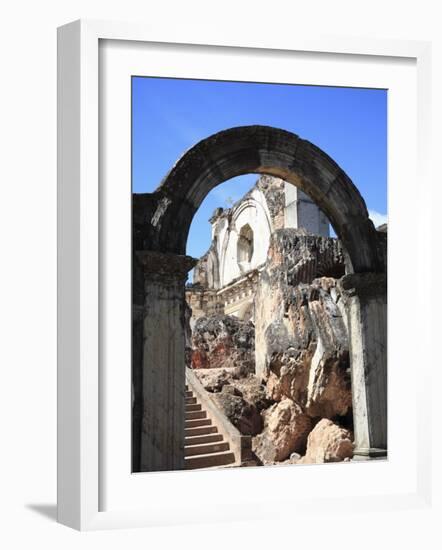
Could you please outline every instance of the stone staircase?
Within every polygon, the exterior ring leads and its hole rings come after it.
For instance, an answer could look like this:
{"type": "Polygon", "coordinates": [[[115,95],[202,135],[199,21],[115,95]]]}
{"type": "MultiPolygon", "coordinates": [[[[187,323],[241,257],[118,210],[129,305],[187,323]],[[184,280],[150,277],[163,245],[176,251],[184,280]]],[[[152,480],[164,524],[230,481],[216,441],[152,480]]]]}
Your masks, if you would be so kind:
{"type": "Polygon", "coordinates": [[[222,467],[230,465],[235,462],[235,456],[230,447],[229,442],[225,440],[223,436],[219,431],[217,426],[213,424],[206,411],[202,407],[193,391],[186,384],[185,403],[185,469],[195,469],[215,467],[222,467]]]}

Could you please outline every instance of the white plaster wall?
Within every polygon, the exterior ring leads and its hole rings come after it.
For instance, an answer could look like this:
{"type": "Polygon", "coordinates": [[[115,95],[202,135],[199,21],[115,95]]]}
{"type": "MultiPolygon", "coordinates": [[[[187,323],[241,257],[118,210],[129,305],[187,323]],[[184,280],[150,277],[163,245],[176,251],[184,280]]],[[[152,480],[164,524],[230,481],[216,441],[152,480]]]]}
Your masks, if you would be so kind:
{"type": "MultiPolygon", "coordinates": [[[[212,225],[212,238],[217,235],[217,250],[220,261],[220,286],[222,287],[228,284],[233,280],[240,277],[242,273],[237,261],[237,248],[238,238],[241,228],[247,224],[252,228],[254,235],[254,249],[252,259],[246,270],[254,269],[263,263],[266,259],[272,227],[271,220],[265,197],[259,189],[253,189],[250,195],[232,211],[230,225],[227,217],[221,217],[212,225]]],[[[285,228],[294,228],[303,227],[313,234],[329,236],[329,227],[328,220],[311,199],[295,186],[289,183],[285,183],[284,191],[285,195],[285,203],[284,224],[285,228]]]]}
{"type": "Polygon", "coordinates": [[[228,222],[226,218],[219,218],[212,226],[212,243],[215,237],[217,237],[217,244],[216,251],[218,255],[218,258],[221,258],[222,245],[225,239],[228,227],[228,222]]]}
{"type": "Polygon", "coordinates": [[[285,182],[284,186],[285,198],[285,203],[284,224],[286,228],[298,228],[297,201],[298,191],[297,187],[290,183],[285,182]]]}
{"type": "Polygon", "coordinates": [[[241,228],[247,224],[252,228],[254,235],[254,245],[253,254],[248,268],[253,269],[257,267],[265,261],[269,244],[270,236],[272,229],[269,215],[265,199],[261,191],[254,189],[246,201],[242,203],[233,211],[231,224],[229,230],[226,222],[221,231],[219,241],[221,245],[220,267],[221,271],[221,286],[225,286],[242,274],[237,261],[237,246],[238,238],[241,228]]]}
{"type": "Polygon", "coordinates": [[[326,217],[322,212],[310,198],[310,197],[293,185],[286,182],[284,187],[285,197],[285,203],[284,224],[286,228],[304,228],[312,234],[323,236],[329,236],[329,223],[326,217]]]}

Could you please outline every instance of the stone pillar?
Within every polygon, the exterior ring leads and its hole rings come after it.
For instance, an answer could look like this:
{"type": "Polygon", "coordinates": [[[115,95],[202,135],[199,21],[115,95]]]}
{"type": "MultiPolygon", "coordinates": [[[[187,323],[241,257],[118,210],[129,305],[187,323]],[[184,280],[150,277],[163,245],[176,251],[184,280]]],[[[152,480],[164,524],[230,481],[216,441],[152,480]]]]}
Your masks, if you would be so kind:
{"type": "Polygon", "coordinates": [[[136,257],[134,257],[132,267],[132,472],[140,472],[140,442],[141,426],[143,410],[143,393],[142,395],[143,377],[142,361],[143,355],[143,347],[144,297],[144,275],[142,266],[136,257]]]}
{"type": "Polygon", "coordinates": [[[143,269],[144,277],[143,347],[142,358],[142,412],[140,442],[140,471],[155,471],[184,469],[185,377],[185,339],[184,326],[185,282],[189,270],[195,265],[196,261],[191,257],[147,251],[137,252],[137,257],[143,269]]]}
{"type": "Polygon", "coordinates": [[[349,333],[355,445],[354,457],[379,457],[387,455],[387,290],[386,275],[377,273],[346,274],[339,282],[345,299],[349,333]]]}

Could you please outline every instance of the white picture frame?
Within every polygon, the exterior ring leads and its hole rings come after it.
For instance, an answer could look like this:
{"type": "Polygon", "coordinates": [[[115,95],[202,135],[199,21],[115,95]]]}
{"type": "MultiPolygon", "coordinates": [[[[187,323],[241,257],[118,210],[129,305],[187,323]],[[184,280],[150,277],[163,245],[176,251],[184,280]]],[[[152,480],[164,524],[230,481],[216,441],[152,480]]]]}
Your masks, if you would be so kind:
{"type": "MultiPolygon", "coordinates": [[[[315,55],[346,56],[361,60],[364,56],[393,61],[407,59],[415,63],[417,86],[417,123],[415,153],[422,196],[431,202],[431,186],[428,163],[430,106],[428,98],[431,47],[430,43],[334,37],[273,36],[270,44],[257,37],[254,43],[240,41],[211,44],[185,35],[165,36],[139,25],[113,22],[79,21],[60,27],[58,40],[58,286],[58,522],[82,530],[183,523],[215,519],[214,510],[208,510],[195,519],[178,496],[186,490],[185,472],[154,474],[147,481],[157,496],[155,504],[129,505],[127,501],[104,510],[101,486],[105,477],[103,462],[103,416],[106,412],[100,380],[102,369],[100,351],[102,285],[102,225],[99,218],[103,208],[100,184],[100,104],[99,83],[100,41],[125,41],[127,45],[143,43],[228,48],[232,55],[251,49],[281,55],[285,52],[308,52],[315,55]],[[170,497],[170,490],[176,490],[176,496],[170,497]],[[159,499],[162,490],[168,498],[159,499]]],[[[419,406],[412,410],[420,453],[414,457],[412,485],[402,490],[354,494],[351,489],[336,498],[341,504],[368,511],[386,507],[427,507],[431,497],[430,434],[425,419],[429,413],[430,404],[419,383],[413,386],[419,406]]],[[[244,504],[251,500],[254,506],[243,506],[243,513],[215,506],[218,520],[259,518],[266,499],[252,494],[243,497],[244,504]]],[[[274,499],[282,499],[307,513],[329,507],[332,499],[312,490],[313,497],[298,499],[277,490],[274,499]]],[[[419,249],[420,259],[415,275],[427,288],[432,284],[428,272],[430,247],[419,249]]],[[[305,475],[326,479],[321,472],[327,467],[327,475],[341,476],[346,464],[304,469],[305,475]]],[[[288,468],[268,468],[267,478],[281,488],[290,472],[288,468]]],[[[200,486],[207,484],[209,475],[212,483],[230,483],[216,472],[199,472],[200,486]]],[[[254,474],[236,469],[229,482],[237,485],[240,477],[248,476],[250,484],[254,474]]],[[[420,226],[419,240],[431,243],[428,223],[420,226]]],[[[355,479],[364,477],[363,464],[357,464],[353,470],[355,479]]],[[[424,221],[426,215],[424,200],[417,215],[424,221]]],[[[131,484],[138,484],[137,476],[132,475],[131,484]]],[[[429,374],[429,364],[421,369],[427,369],[423,381],[429,374]]],[[[427,326],[415,328],[423,334],[427,326]]],[[[370,468],[382,468],[371,463],[370,468]]]]}

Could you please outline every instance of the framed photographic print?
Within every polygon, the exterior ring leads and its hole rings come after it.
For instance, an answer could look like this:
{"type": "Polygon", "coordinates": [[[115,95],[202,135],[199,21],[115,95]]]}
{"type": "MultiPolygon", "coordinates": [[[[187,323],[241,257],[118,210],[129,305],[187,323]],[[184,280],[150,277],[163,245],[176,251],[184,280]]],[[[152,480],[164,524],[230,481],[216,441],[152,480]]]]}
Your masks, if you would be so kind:
{"type": "MultiPolygon", "coordinates": [[[[134,25],[81,21],[59,28],[59,391],[58,453],[59,521],[79,529],[92,529],[255,518],[281,515],[281,501],[307,513],[340,501],[362,509],[426,505],[429,487],[424,448],[429,448],[424,418],[428,405],[413,374],[421,353],[425,327],[405,322],[401,305],[410,283],[422,293],[427,250],[418,246],[421,234],[403,231],[408,219],[425,219],[426,200],[416,201],[417,173],[420,197],[431,195],[424,158],[428,140],[426,86],[429,75],[429,45],[424,43],[338,38],[279,38],[272,44],[232,42],[209,44],[187,37],[166,37],[134,25]],[[410,248],[418,251],[419,261],[408,268],[406,282],[400,272],[410,248]],[[196,518],[192,504],[205,501],[196,518]]],[[[409,318],[417,317],[420,297],[407,305],[409,318]]]]}

